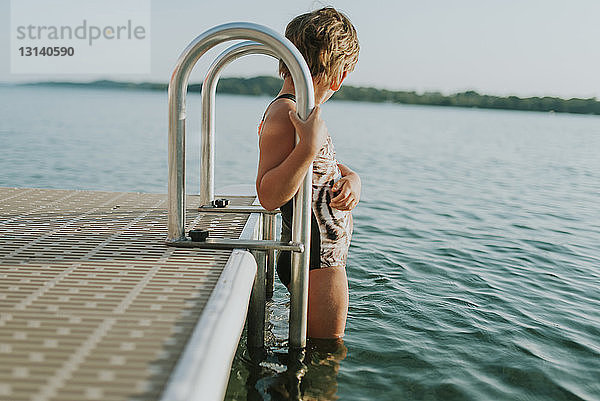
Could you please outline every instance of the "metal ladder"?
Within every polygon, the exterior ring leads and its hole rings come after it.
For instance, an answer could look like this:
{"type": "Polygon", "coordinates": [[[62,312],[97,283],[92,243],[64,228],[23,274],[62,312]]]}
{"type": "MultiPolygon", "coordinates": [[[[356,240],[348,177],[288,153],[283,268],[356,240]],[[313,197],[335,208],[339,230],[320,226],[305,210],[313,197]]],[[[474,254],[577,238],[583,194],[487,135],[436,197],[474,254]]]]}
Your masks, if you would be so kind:
{"type": "Polygon", "coordinates": [[[167,245],[176,247],[222,249],[249,249],[254,256],[258,267],[251,295],[248,316],[248,346],[255,347],[264,347],[265,305],[268,288],[271,293],[274,273],[274,250],[292,250],[292,267],[290,287],[289,349],[301,349],[306,346],[307,324],[309,255],[310,251],[312,182],[312,163],[294,199],[294,212],[292,224],[292,242],[275,241],[275,213],[256,206],[216,208],[210,205],[214,200],[214,102],[217,83],[222,69],[236,59],[248,54],[265,54],[283,60],[292,75],[297,97],[297,111],[301,119],[306,119],[314,107],[314,92],[311,74],[301,54],[289,40],[271,29],[257,24],[237,22],[220,25],[208,30],[194,39],[181,54],[172,75],[168,89],[169,116],[168,163],[169,174],[168,185],[168,230],[167,245]],[[220,239],[212,238],[192,240],[185,235],[185,134],[186,115],[185,104],[189,76],[196,62],[209,50],[218,44],[234,40],[247,40],[230,47],[217,57],[206,74],[202,88],[202,128],[200,212],[239,213],[262,213],[262,240],[220,239]]]}

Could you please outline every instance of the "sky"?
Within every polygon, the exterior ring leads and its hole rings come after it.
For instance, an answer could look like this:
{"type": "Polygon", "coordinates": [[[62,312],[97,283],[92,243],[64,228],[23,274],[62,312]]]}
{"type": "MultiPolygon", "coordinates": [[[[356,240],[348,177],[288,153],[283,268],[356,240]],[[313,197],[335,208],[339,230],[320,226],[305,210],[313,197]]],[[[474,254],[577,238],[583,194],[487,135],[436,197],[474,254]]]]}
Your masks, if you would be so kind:
{"type": "MultiPolygon", "coordinates": [[[[361,49],[358,65],[346,82],[351,85],[376,87],[394,90],[437,91],[447,94],[469,90],[498,95],[579,97],[600,97],[600,1],[596,0],[424,0],[420,1],[334,0],[327,1],[243,0],[151,0],[151,61],[148,74],[62,74],[42,75],[10,73],[10,0],[0,0],[0,52],[0,82],[15,82],[49,80],[87,81],[97,79],[162,82],[168,82],[178,56],[191,40],[207,29],[226,22],[247,21],[265,25],[283,33],[286,25],[294,16],[328,4],[349,15],[358,32],[361,49]]],[[[235,62],[226,69],[222,76],[236,76],[277,75],[277,65],[273,59],[263,56],[249,56],[235,62]]],[[[206,69],[219,50],[215,49],[202,58],[191,75],[190,82],[201,82],[206,69]]],[[[69,6],[59,10],[65,18],[81,19],[80,15],[70,15],[69,6]]]]}

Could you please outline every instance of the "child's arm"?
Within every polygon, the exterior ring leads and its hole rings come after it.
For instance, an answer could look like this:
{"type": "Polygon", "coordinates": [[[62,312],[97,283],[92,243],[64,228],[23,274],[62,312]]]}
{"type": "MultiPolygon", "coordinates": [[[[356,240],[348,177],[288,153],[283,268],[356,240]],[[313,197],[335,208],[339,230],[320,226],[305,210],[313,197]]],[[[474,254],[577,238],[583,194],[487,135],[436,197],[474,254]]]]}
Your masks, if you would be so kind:
{"type": "Polygon", "coordinates": [[[343,164],[338,164],[342,177],[334,184],[333,189],[334,192],[339,192],[330,202],[330,206],[339,210],[351,210],[358,205],[360,199],[361,189],[361,181],[358,174],[343,164]]]}
{"type": "Polygon", "coordinates": [[[274,105],[262,128],[259,144],[260,152],[256,186],[259,199],[262,206],[269,210],[273,210],[283,205],[295,195],[311,163],[327,137],[327,129],[324,122],[320,117],[320,108],[317,106],[305,121],[300,120],[296,113],[284,104],[274,105]],[[300,138],[299,143],[294,147],[296,131],[300,138]]]}

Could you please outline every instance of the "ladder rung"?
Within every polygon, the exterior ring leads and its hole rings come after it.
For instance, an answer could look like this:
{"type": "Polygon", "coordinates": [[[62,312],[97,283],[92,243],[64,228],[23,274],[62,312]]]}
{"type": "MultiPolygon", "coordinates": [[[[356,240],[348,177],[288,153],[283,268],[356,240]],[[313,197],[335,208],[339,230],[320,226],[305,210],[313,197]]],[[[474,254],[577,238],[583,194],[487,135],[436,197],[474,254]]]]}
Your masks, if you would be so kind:
{"type": "Polygon", "coordinates": [[[276,209],[272,211],[269,211],[258,205],[256,206],[229,206],[221,208],[210,206],[201,206],[197,208],[199,212],[225,213],[253,213],[272,214],[274,215],[280,213],[280,209],[276,209]]]}
{"type": "Polygon", "coordinates": [[[265,240],[250,240],[213,238],[208,238],[207,240],[200,242],[195,242],[190,240],[168,241],[165,243],[169,246],[187,248],[220,249],[238,249],[261,250],[277,250],[298,252],[300,253],[304,252],[304,247],[303,243],[265,240]]]}

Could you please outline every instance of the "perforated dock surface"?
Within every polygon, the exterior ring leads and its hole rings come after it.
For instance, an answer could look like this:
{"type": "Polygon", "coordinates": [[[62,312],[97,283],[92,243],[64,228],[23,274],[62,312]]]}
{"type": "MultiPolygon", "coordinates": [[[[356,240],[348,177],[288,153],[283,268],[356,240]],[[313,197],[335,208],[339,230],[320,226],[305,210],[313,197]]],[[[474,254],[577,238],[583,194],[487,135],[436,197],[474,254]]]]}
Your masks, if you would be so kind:
{"type": "MultiPolygon", "coordinates": [[[[164,245],[167,224],[166,195],[35,189],[0,188],[0,400],[62,400],[153,400],[158,399],[232,251],[169,248],[164,245]]],[[[213,237],[238,238],[249,215],[219,214],[203,214],[200,218],[194,209],[187,209],[187,229],[210,227],[213,237]]],[[[253,197],[231,197],[232,204],[250,205],[253,197]]],[[[186,205],[191,208],[198,205],[189,196],[186,205]]]]}

